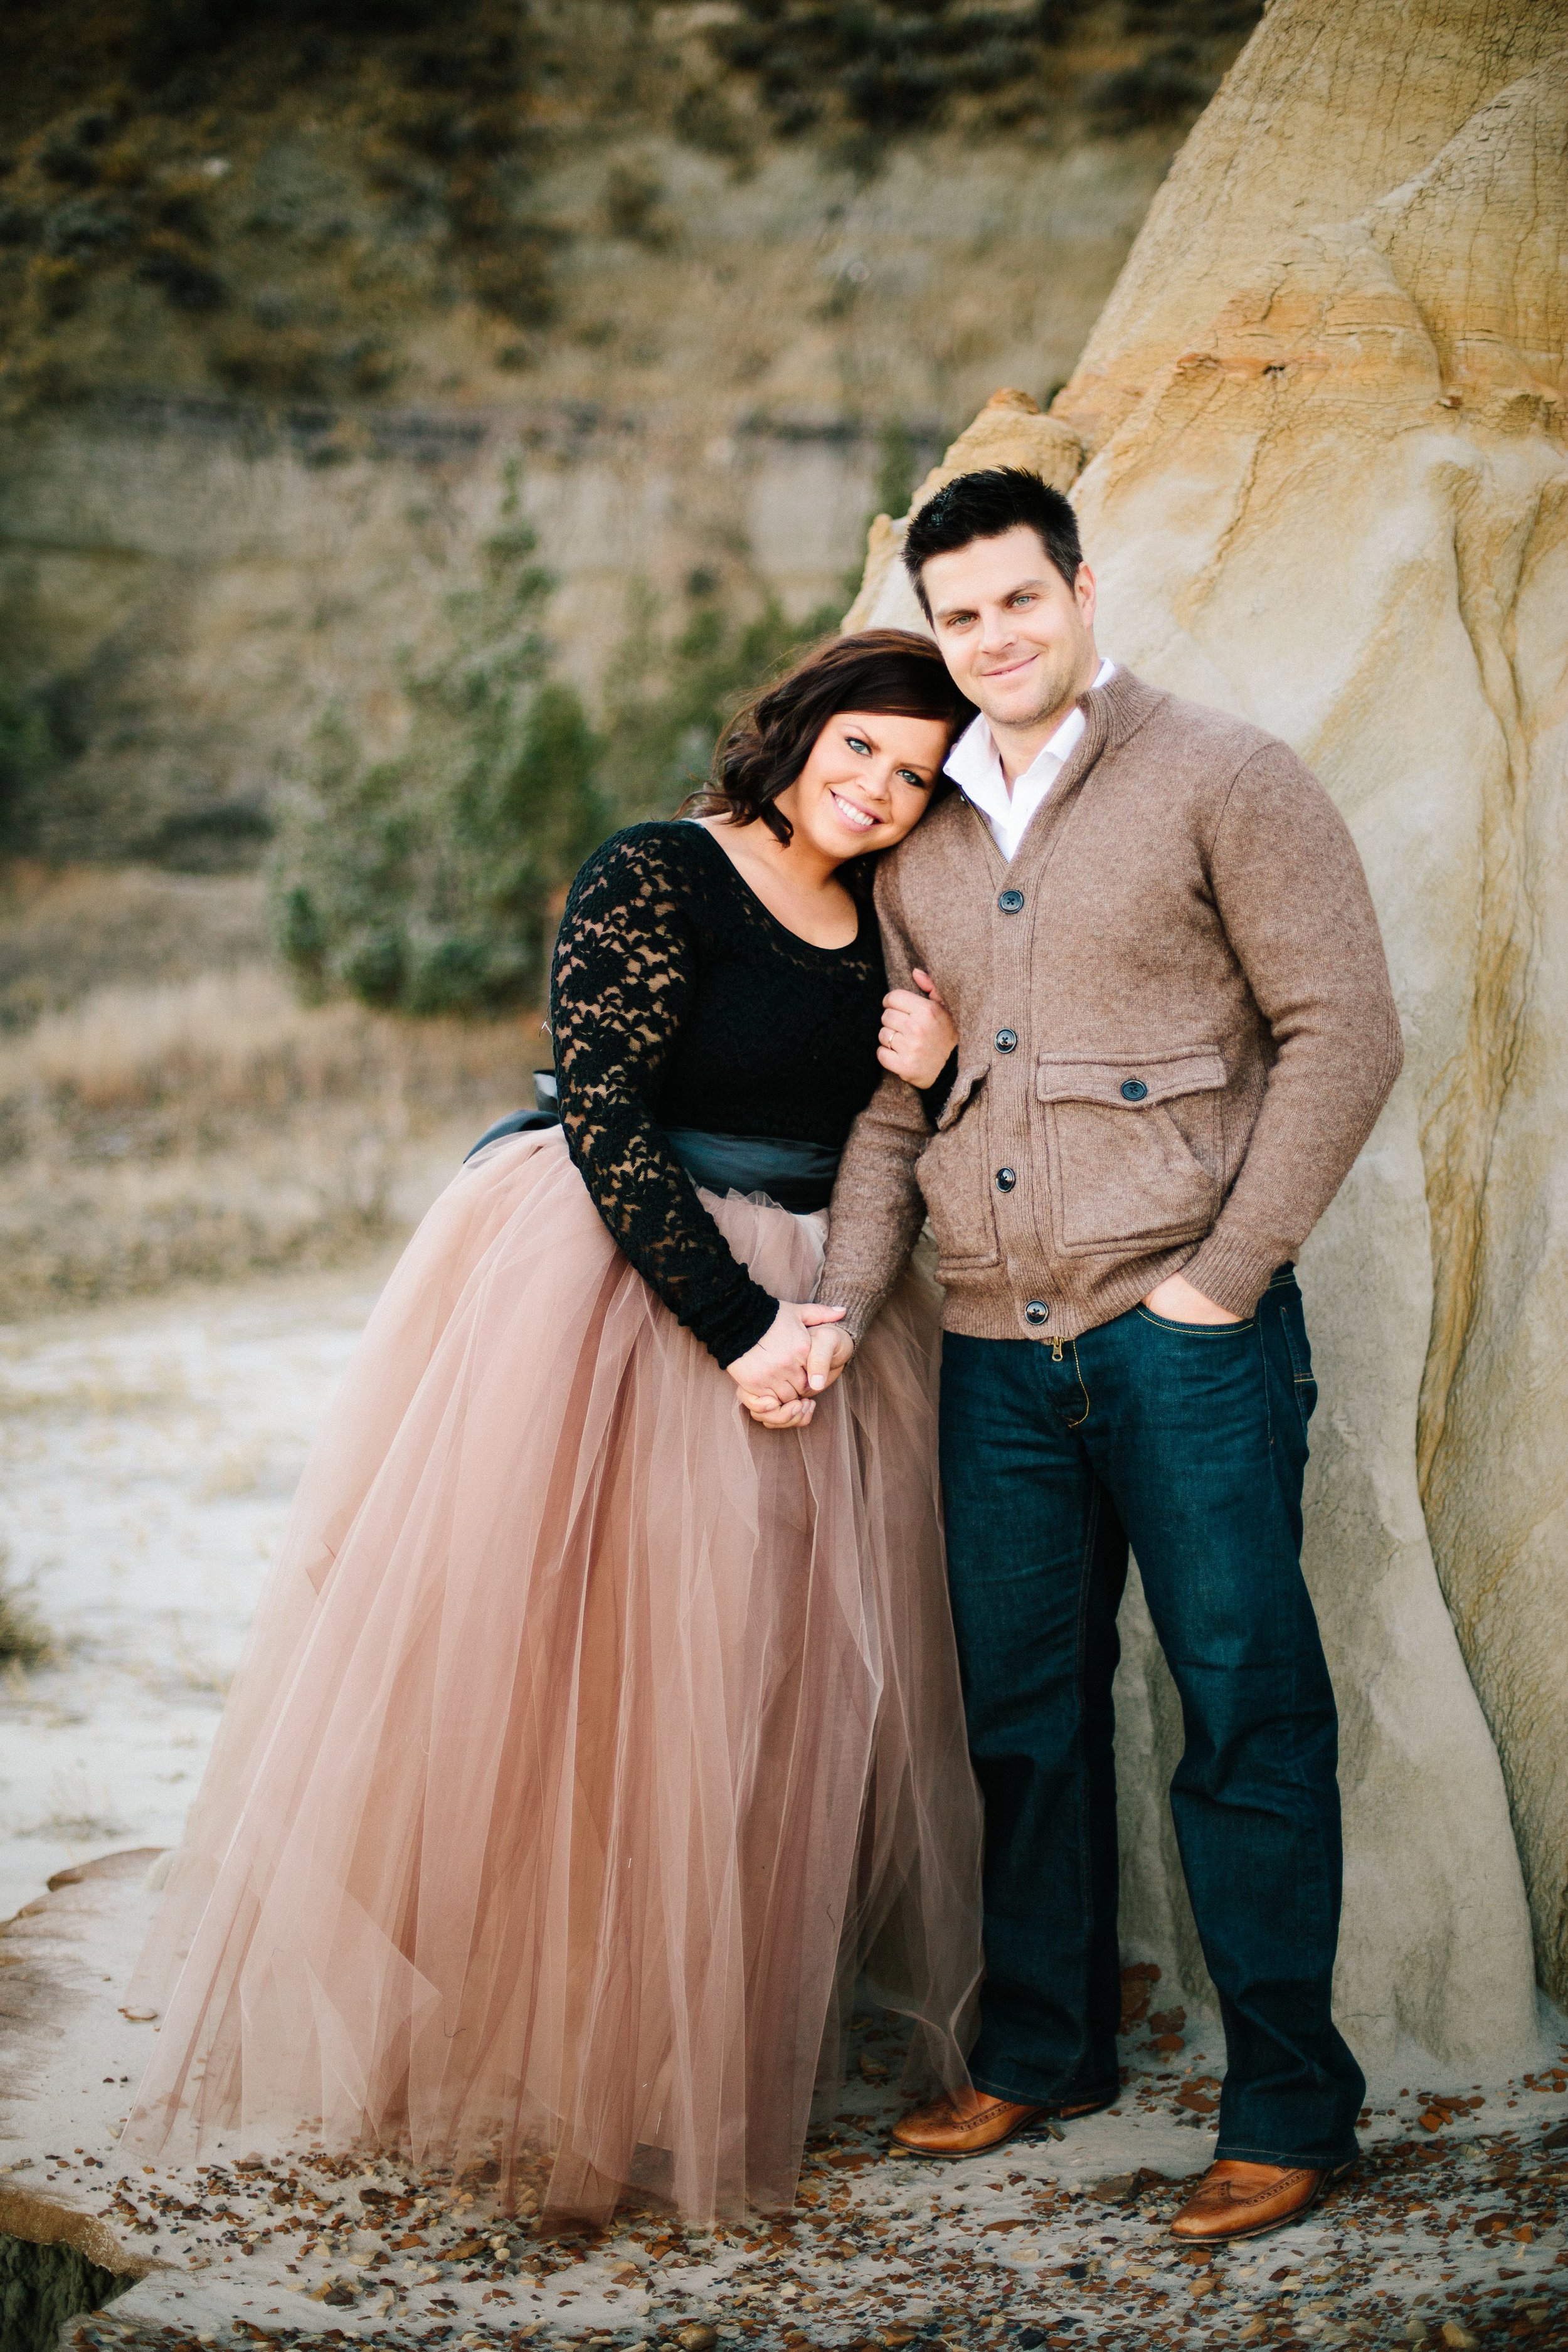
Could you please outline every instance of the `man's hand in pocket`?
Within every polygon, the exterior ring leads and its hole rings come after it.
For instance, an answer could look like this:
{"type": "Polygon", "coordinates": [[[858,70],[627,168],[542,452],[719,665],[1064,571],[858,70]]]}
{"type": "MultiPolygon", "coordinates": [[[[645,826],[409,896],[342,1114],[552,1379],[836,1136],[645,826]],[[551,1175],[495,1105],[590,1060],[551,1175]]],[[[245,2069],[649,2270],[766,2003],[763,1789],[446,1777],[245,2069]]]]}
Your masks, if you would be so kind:
{"type": "Polygon", "coordinates": [[[1142,1302],[1152,1313],[1169,1320],[1201,1325],[1224,1325],[1237,1323],[1244,1319],[1215,1305],[1178,1272],[1162,1280],[1142,1302]]]}

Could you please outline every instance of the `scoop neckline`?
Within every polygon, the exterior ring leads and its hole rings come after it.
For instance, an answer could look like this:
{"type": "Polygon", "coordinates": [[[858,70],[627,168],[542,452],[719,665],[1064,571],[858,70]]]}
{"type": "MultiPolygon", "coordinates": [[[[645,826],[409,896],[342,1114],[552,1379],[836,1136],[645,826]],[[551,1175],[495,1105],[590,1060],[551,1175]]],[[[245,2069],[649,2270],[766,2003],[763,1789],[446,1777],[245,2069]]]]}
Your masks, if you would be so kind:
{"type": "Polygon", "coordinates": [[[715,853],[744,895],[775,929],[797,948],[823,957],[840,958],[850,954],[861,946],[866,933],[868,902],[850,892],[857,913],[857,930],[851,940],[839,947],[825,947],[796,932],[772,910],[714,838],[710,828],[697,818],[685,818],[677,821],[695,826],[703,838],[709,840],[715,853]]]}

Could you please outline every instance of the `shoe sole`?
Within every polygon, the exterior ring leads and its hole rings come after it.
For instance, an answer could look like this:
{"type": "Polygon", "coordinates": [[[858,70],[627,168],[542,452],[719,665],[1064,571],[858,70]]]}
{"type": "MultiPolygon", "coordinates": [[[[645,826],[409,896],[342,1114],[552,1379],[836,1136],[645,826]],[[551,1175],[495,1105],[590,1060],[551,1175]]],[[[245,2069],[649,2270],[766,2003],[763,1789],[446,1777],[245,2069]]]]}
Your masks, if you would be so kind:
{"type": "Polygon", "coordinates": [[[1287,2214],[1272,2220],[1205,2237],[1194,2237],[1178,2233],[1173,2229],[1171,2234],[1181,2246],[1197,2246],[1221,2244],[1274,2233],[1297,2222],[1313,2209],[1332,2184],[1353,2168],[1349,2163],[1331,2169],[1321,2178],[1317,2186],[1305,2201],[1287,2214]]]}
{"type": "Polygon", "coordinates": [[[961,2161],[991,2155],[1022,2135],[1043,2124],[1057,2136],[1053,2127],[1058,2121],[1076,2121],[1101,2112],[1113,2104],[1113,2096],[1093,2105],[1063,2109],[1038,2108],[995,2138],[975,2147],[947,2149],[927,2149],[912,2147],[891,2137],[889,2149],[895,2154],[929,2161],[961,2161]]]}

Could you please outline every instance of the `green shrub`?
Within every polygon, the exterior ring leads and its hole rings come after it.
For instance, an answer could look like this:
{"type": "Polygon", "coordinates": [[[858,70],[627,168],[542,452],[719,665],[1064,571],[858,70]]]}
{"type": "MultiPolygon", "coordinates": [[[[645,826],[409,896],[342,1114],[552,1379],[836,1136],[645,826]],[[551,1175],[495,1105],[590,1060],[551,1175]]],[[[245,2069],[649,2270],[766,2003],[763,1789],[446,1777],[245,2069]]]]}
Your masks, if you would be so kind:
{"type": "Polygon", "coordinates": [[[158,286],[175,308],[197,313],[221,308],[227,298],[224,281],[185,238],[167,230],[146,238],[138,269],[141,278],[158,286]]]}
{"type": "Polygon", "coordinates": [[[900,418],[885,422],[879,434],[879,462],[875,511],[896,517],[905,514],[921,472],[920,446],[907,425],[900,418]]]}
{"type": "Polygon", "coordinates": [[[29,1596],[11,1580],[6,1554],[0,1548],[0,1669],[16,1668],[28,1669],[54,1664],[58,1655],[56,1646],[38,1617],[29,1596]]]}
{"type": "Polygon", "coordinates": [[[672,642],[659,634],[658,606],[646,591],[634,604],[631,626],[610,678],[600,777],[605,799],[621,824],[641,816],[670,814],[707,774],[721,729],[746,696],[805,646],[838,626],[837,607],[826,605],[798,622],[791,622],[773,598],[750,620],[731,620],[716,599],[716,580],[700,572],[687,584],[695,607],[672,642]]]}
{"type": "Polygon", "coordinates": [[[954,96],[991,96],[1011,85],[1026,85],[1043,76],[1047,55],[1069,37],[1083,0],[1035,0],[1027,7],[975,5],[975,0],[740,0],[739,9],[711,29],[710,37],[724,63],[754,78],[757,91],[778,132],[798,136],[834,118],[885,138],[938,124],[954,96]]]}
{"type": "MultiPolygon", "coordinates": [[[[982,0],[739,0],[708,31],[713,47],[725,65],[749,78],[774,131],[783,136],[838,133],[841,155],[856,168],[875,170],[888,141],[939,126],[959,100],[996,126],[1011,125],[1049,99],[1058,112],[1064,83],[1061,53],[1071,44],[1103,37],[1106,15],[1085,0],[1014,0],[1001,6],[982,0]]],[[[1262,11],[1260,0],[1126,0],[1121,16],[1128,34],[1166,36],[1166,46],[1112,72],[1089,76],[1078,92],[1095,129],[1117,134],[1173,121],[1201,107],[1262,11]]]]}
{"type": "Polygon", "coordinates": [[[671,638],[651,591],[640,593],[609,681],[603,729],[594,729],[574,689],[551,674],[541,623],[552,582],[533,562],[534,539],[517,520],[514,485],[505,529],[487,544],[481,582],[450,602],[453,648],[440,663],[408,683],[415,715],[406,751],[394,760],[369,761],[341,710],[329,710],[317,729],[305,778],[285,803],[273,870],[273,929],[283,956],[308,994],[347,991],[370,1004],[423,1015],[479,1013],[538,996],[553,915],[582,858],[618,824],[672,813],[707,773],[720,731],[741,701],[803,646],[837,625],[833,606],[793,623],[771,599],[752,618],[730,618],[713,572],[692,573],[684,619],[671,638]]]}
{"type": "Polygon", "coordinates": [[[1115,135],[1176,121],[1200,111],[1213,93],[1216,81],[1194,69],[1185,51],[1175,46],[1121,69],[1091,78],[1085,89],[1086,106],[1096,129],[1115,135]]]}
{"type": "Polygon", "coordinates": [[[284,956],[310,992],[345,988],[367,1003],[420,1013],[478,1013],[537,993],[552,901],[609,824],[594,780],[600,747],[574,689],[545,676],[547,650],[538,621],[552,582],[532,562],[533,537],[514,520],[485,548],[485,577],[477,588],[453,599],[454,646],[443,662],[408,682],[415,709],[407,750],[395,761],[368,761],[340,711],[329,713],[318,729],[308,777],[286,806],[274,876],[276,933],[284,956]]]}
{"type": "Polygon", "coordinates": [[[0,2233],[0,2340],[10,2352],[47,2352],[58,2343],[68,2322],[79,2315],[98,2311],[135,2283],[131,2275],[116,2274],[93,2264],[73,2246],[63,2242],[42,2244],[0,2233]]]}
{"type": "Polygon", "coordinates": [[[30,846],[43,785],[67,751],[47,693],[22,690],[0,675],[0,856],[15,854],[30,846]]]}

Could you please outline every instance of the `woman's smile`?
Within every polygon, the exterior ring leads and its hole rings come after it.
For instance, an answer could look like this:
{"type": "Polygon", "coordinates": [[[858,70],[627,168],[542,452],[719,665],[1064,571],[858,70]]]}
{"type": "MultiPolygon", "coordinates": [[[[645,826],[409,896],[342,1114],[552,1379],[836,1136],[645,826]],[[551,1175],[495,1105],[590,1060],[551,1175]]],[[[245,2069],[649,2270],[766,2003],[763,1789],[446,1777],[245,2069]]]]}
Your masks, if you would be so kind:
{"type": "Polygon", "coordinates": [[[857,832],[863,832],[873,828],[879,821],[875,814],[866,810],[834,788],[828,787],[828,794],[842,822],[857,832]]]}
{"type": "MultiPolygon", "coordinates": [[[[954,729],[947,720],[907,714],[842,711],[826,720],[793,782],[776,795],[776,807],[793,829],[786,856],[798,877],[817,869],[816,887],[832,887],[832,876],[851,857],[892,847],[909,833],[927,807],[954,729]]],[[[760,845],[770,867],[779,864],[779,853],[771,840],[760,845]]]]}

